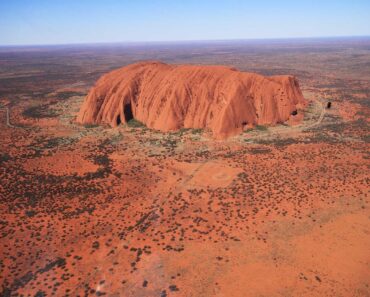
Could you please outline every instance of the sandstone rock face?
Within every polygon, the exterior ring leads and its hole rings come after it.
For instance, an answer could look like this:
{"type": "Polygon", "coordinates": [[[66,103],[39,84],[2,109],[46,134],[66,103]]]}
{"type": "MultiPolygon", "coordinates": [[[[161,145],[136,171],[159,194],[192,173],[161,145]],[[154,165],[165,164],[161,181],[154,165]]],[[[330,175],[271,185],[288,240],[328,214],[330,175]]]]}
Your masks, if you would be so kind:
{"type": "Polygon", "coordinates": [[[104,75],[99,79],[86,98],[77,117],[77,122],[84,124],[107,124],[114,127],[133,118],[144,123],[147,127],[163,131],[172,131],[181,128],[207,128],[211,130],[216,138],[224,138],[241,132],[246,126],[282,123],[288,120],[296,110],[303,107],[306,102],[300,90],[297,80],[291,76],[276,76],[266,77],[252,73],[241,72],[233,68],[221,66],[169,65],[159,62],[143,62],[124,67],[104,75]]]}

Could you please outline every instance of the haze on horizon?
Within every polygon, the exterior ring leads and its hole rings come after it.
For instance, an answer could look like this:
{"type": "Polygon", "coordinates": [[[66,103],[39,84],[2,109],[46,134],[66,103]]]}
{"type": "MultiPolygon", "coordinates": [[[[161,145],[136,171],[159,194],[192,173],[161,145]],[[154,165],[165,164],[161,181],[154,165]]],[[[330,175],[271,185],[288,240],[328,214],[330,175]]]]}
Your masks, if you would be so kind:
{"type": "Polygon", "coordinates": [[[307,0],[299,1],[284,0],[277,2],[272,0],[260,1],[218,0],[214,1],[210,0],[198,1],[193,0],[183,1],[158,0],[126,1],[111,0],[103,1],[77,1],[16,0],[0,2],[0,45],[41,45],[81,43],[175,41],[209,40],[290,38],[356,36],[370,36],[370,2],[363,0],[346,1],[342,0],[332,1],[307,0]]]}

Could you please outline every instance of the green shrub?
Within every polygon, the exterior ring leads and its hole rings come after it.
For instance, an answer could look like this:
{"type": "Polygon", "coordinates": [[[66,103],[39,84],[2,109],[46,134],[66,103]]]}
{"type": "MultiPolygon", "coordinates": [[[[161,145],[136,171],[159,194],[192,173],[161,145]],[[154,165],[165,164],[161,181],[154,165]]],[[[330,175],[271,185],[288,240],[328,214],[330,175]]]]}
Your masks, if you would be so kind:
{"type": "Polygon", "coordinates": [[[127,126],[133,128],[143,128],[146,126],[143,123],[135,119],[132,119],[127,122],[127,126]]]}
{"type": "Polygon", "coordinates": [[[266,126],[260,125],[256,125],[256,127],[255,128],[260,131],[267,131],[268,129],[268,127],[266,126]]]}
{"type": "Polygon", "coordinates": [[[203,130],[200,128],[196,128],[198,129],[191,129],[192,134],[198,134],[202,133],[203,130]]]}
{"type": "Polygon", "coordinates": [[[86,95],[85,93],[72,91],[63,91],[65,92],[60,92],[57,94],[57,98],[62,100],[67,99],[74,96],[82,96],[86,95]]]}
{"type": "Polygon", "coordinates": [[[95,128],[99,126],[100,125],[94,124],[85,124],[84,127],[87,128],[95,128]]]}
{"type": "Polygon", "coordinates": [[[22,115],[29,118],[40,118],[38,119],[45,118],[51,118],[56,117],[59,115],[53,110],[49,109],[49,105],[46,104],[44,105],[33,106],[28,108],[23,111],[22,115]]]}

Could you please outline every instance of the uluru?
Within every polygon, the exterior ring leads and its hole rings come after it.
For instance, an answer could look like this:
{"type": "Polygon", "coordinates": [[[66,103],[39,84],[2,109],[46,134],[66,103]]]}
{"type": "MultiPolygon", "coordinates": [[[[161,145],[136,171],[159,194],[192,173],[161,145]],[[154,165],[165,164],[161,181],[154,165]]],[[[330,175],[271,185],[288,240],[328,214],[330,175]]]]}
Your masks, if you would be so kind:
{"type": "Polygon", "coordinates": [[[216,138],[223,138],[240,133],[244,128],[257,125],[272,125],[285,122],[292,116],[297,115],[297,110],[305,105],[305,101],[296,78],[288,75],[266,77],[258,74],[238,71],[234,68],[223,66],[170,65],[161,62],[152,61],[133,64],[113,71],[102,76],[88,94],[77,117],[77,122],[84,124],[108,124],[113,127],[126,122],[133,118],[145,124],[147,127],[162,131],[172,131],[182,128],[208,128],[216,138]]]}

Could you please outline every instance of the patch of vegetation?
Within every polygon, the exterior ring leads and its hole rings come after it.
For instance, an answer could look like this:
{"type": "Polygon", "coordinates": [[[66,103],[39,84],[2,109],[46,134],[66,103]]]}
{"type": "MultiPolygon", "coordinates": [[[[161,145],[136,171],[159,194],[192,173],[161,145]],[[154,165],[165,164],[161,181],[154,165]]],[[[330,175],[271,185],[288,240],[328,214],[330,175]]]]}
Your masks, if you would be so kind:
{"type": "Polygon", "coordinates": [[[110,138],[110,143],[112,144],[116,144],[120,142],[123,138],[123,135],[119,132],[118,134],[114,135],[110,138]]]}
{"type": "Polygon", "coordinates": [[[145,128],[146,126],[141,122],[135,119],[132,119],[127,122],[127,126],[131,128],[145,128]]]}
{"type": "Polygon", "coordinates": [[[99,156],[94,156],[94,163],[98,165],[105,166],[109,166],[110,164],[110,160],[108,156],[106,155],[97,155],[99,156]]]}
{"type": "Polygon", "coordinates": [[[256,129],[260,131],[267,131],[268,129],[268,127],[266,126],[260,125],[256,125],[255,129],[256,129]]]}
{"type": "MultiPolygon", "coordinates": [[[[109,168],[102,168],[97,173],[87,174],[83,176],[71,175],[67,175],[57,176],[49,174],[44,174],[25,171],[19,164],[6,163],[6,169],[1,176],[4,187],[1,192],[4,202],[10,203],[12,201],[17,201],[16,205],[11,207],[16,208],[25,209],[25,216],[32,217],[36,215],[36,208],[46,200],[58,197],[64,197],[67,199],[74,198],[81,195],[91,196],[101,192],[101,187],[96,178],[106,178],[109,174],[109,168]],[[18,176],[20,179],[5,178],[9,176],[18,176]]],[[[57,208],[58,200],[57,198],[52,208],[45,209],[48,213],[61,213],[64,215],[69,215],[64,206],[57,208]]]]}
{"type": "Polygon", "coordinates": [[[73,144],[76,140],[76,139],[65,137],[58,137],[50,138],[43,136],[42,137],[38,137],[34,139],[32,143],[27,146],[32,151],[25,155],[21,155],[22,158],[35,158],[40,157],[43,153],[47,152],[49,156],[50,155],[55,151],[55,149],[67,146],[73,144]]]}
{"type": "MultiPolygon", "coordinates": [[[[66,260],[63,258],[57,258],[57,259],[45,265],[44,267],[40,268],[34,272],[28,271],[27,273],[20,277],[14,280],[12,284],[7,288],[8,287],[3,286],[3,290],[4,291],[0,292],[0,296],[13,296],[12,292],[14,292],[22,288],[23,288],[30,282],[38,277],[38,275],[48,272],[56,267],[65,268],[66,264],[66,260]]],[[[40,291],[34,296],[47,296],[45,295],[40,295],[40,291]]]]}
{"type": "Polygon", "coordinates": [[[249,150],[250,153],[255,154],[266,154],[271,152],[271,149],[265,148],[253,148],[249,150]]]}
{"type": "Polygon", "coordinates": [[[312,128],[306,131],[309,131],[316,132],[320,133],[325,131],[326,132],[331,132],[338,133],[342,134],[345,131],[348,124],[343,122],[338,122],[334,123],[329,123],[318,127],[312,128]]]}
{"type": "Polygon", "coordinates": [[[300,141],[296,139],[292,138],[277,138],[279,139],[263,140],[256,140],[255,142],[259,144],[266,145],[272,145],[276,147],[284,147],[290,145],[299,143],[300,141]]]}
{"type": "Polygon", "coordinates": [[[181,136],[179,137],[183,136],[183,135],[188,133],[191,129],[189,128],[180,128],[180,129],[176,131],[171,133],[172,135],[177,136],[181,136]]]}
{"type": "Polygon", "coordinates": [[[163,146],[167,148],[172,148],[172,149],[177,147],[177,141],[173,139],[169,139],[170,138],[166,139],[163,143],[163,146]]]}
{"type": "Polygon", "coordinates": [[[290,145],[299,143],[300,142],[296,139],[292,138],[285,138],[281,139],[278,139],[274,141],[274,145],[278,147],[283,147],[288,146],[290,145]]]}
{"type": "Polygon", "coordinates": [[[178,133],[183,134],[189,132],[191,129],[192,128],[181,128],[176,132],[174,133],[178,133]]]}
{"type": "Polygon", "coordinates": [[[0,164],[4,163],[10,160],[11,160],[10,154],[9,156],[7,153],[2,153],[4,154],[0,154],[0,164]]]}
{"type": "Polygon", "coordinates": [[[238,177],[239,178],[244,180],[247,179],[248,176],[247,175],[245,172],[242,172],[237,175],[238,177]]]}
{"type": "Polygon", "coordinates": [[[337,138],[333,137],[327,133],[323,132],[318,132],[320,133],[315,133],[313,137],[312,137],[307,141],[305,142],[309,143],[311,142],[314,143],[338,143],[340,142],[337,138]]]}
{"type": "Polygon", "coordinates": [[[85,93],[72,91],[63,91],[65,92],[61,92],[57,94],[57,98],[60,99],[64,100],[74,96],[82,96],[86,95],[85,93]]]}
{"type": "Polygon", "coordinates": [[[248,128],[244,130],[243,133],[248,133],[253,131],[255,129],[251,128],[248,128]]]}
{"type": "Polygon", "coordinates": [[[84,124],[84,127],[88,129],[92,128],[96,128],[100,126],[97,124],[84,124]]]}
{"type": "Polygon", "coordinates": [[[196,129],[191,129],[191,133],[194,134],[201,134],[203,130],[204,129],[198,128],[196,129]]]}
{"type": "Polygon", "coordinates": [[[180,137],[186,134],[190,134],[197,135],[202,133],[203,131],[203,129],[199,128],[194,128],[196,129],[190,128],[182,128],[172,133],[171,134],[175,136],[179,136],[180,137]]]}
{"type": "Polygon", "coordinates": [[[36,211],[32,210],[27,210],[25,213],[26,216],[30,218],[36,215],[38,213],[36,211]]]}
{"type": "Polygon", "coordinates": [[[50,105],[47,104],[43,105],[33,106],[28,108],[23,111],[22,115],[29,118],[50,118],[57,117],[58,115],[55,110],[53,110],[49,109],[49,106],[50,105]]]}
{"type": "Polygon", "coordinates": [[[365,143],[370,143],[370,135],[365,135],[361,137],[362,141],[367,142],[365,143]]]}
{"type": "Polygon", "coordinates": [[[58,148],[62,145],[68,145],[74,142],[73,141],[73,140],[68,138],[60,137],[54,137],[56,138],[51,138],[47,139],[41,144],[43,144],[41,148],[46,149],[58,148]]]}
{"type": "Polygon", "coordinates": [[[232,158],[238,155],[238,153],[236,152],[228,152],[222,156],[225,158],[232,158]]]}
{"type": "Polygon", "coordinates": [[[197,157],[204,158],[208,159],[210,156],[210,152],[207,150],[203,149],[195,153],[196,158],[197,157]]]}

